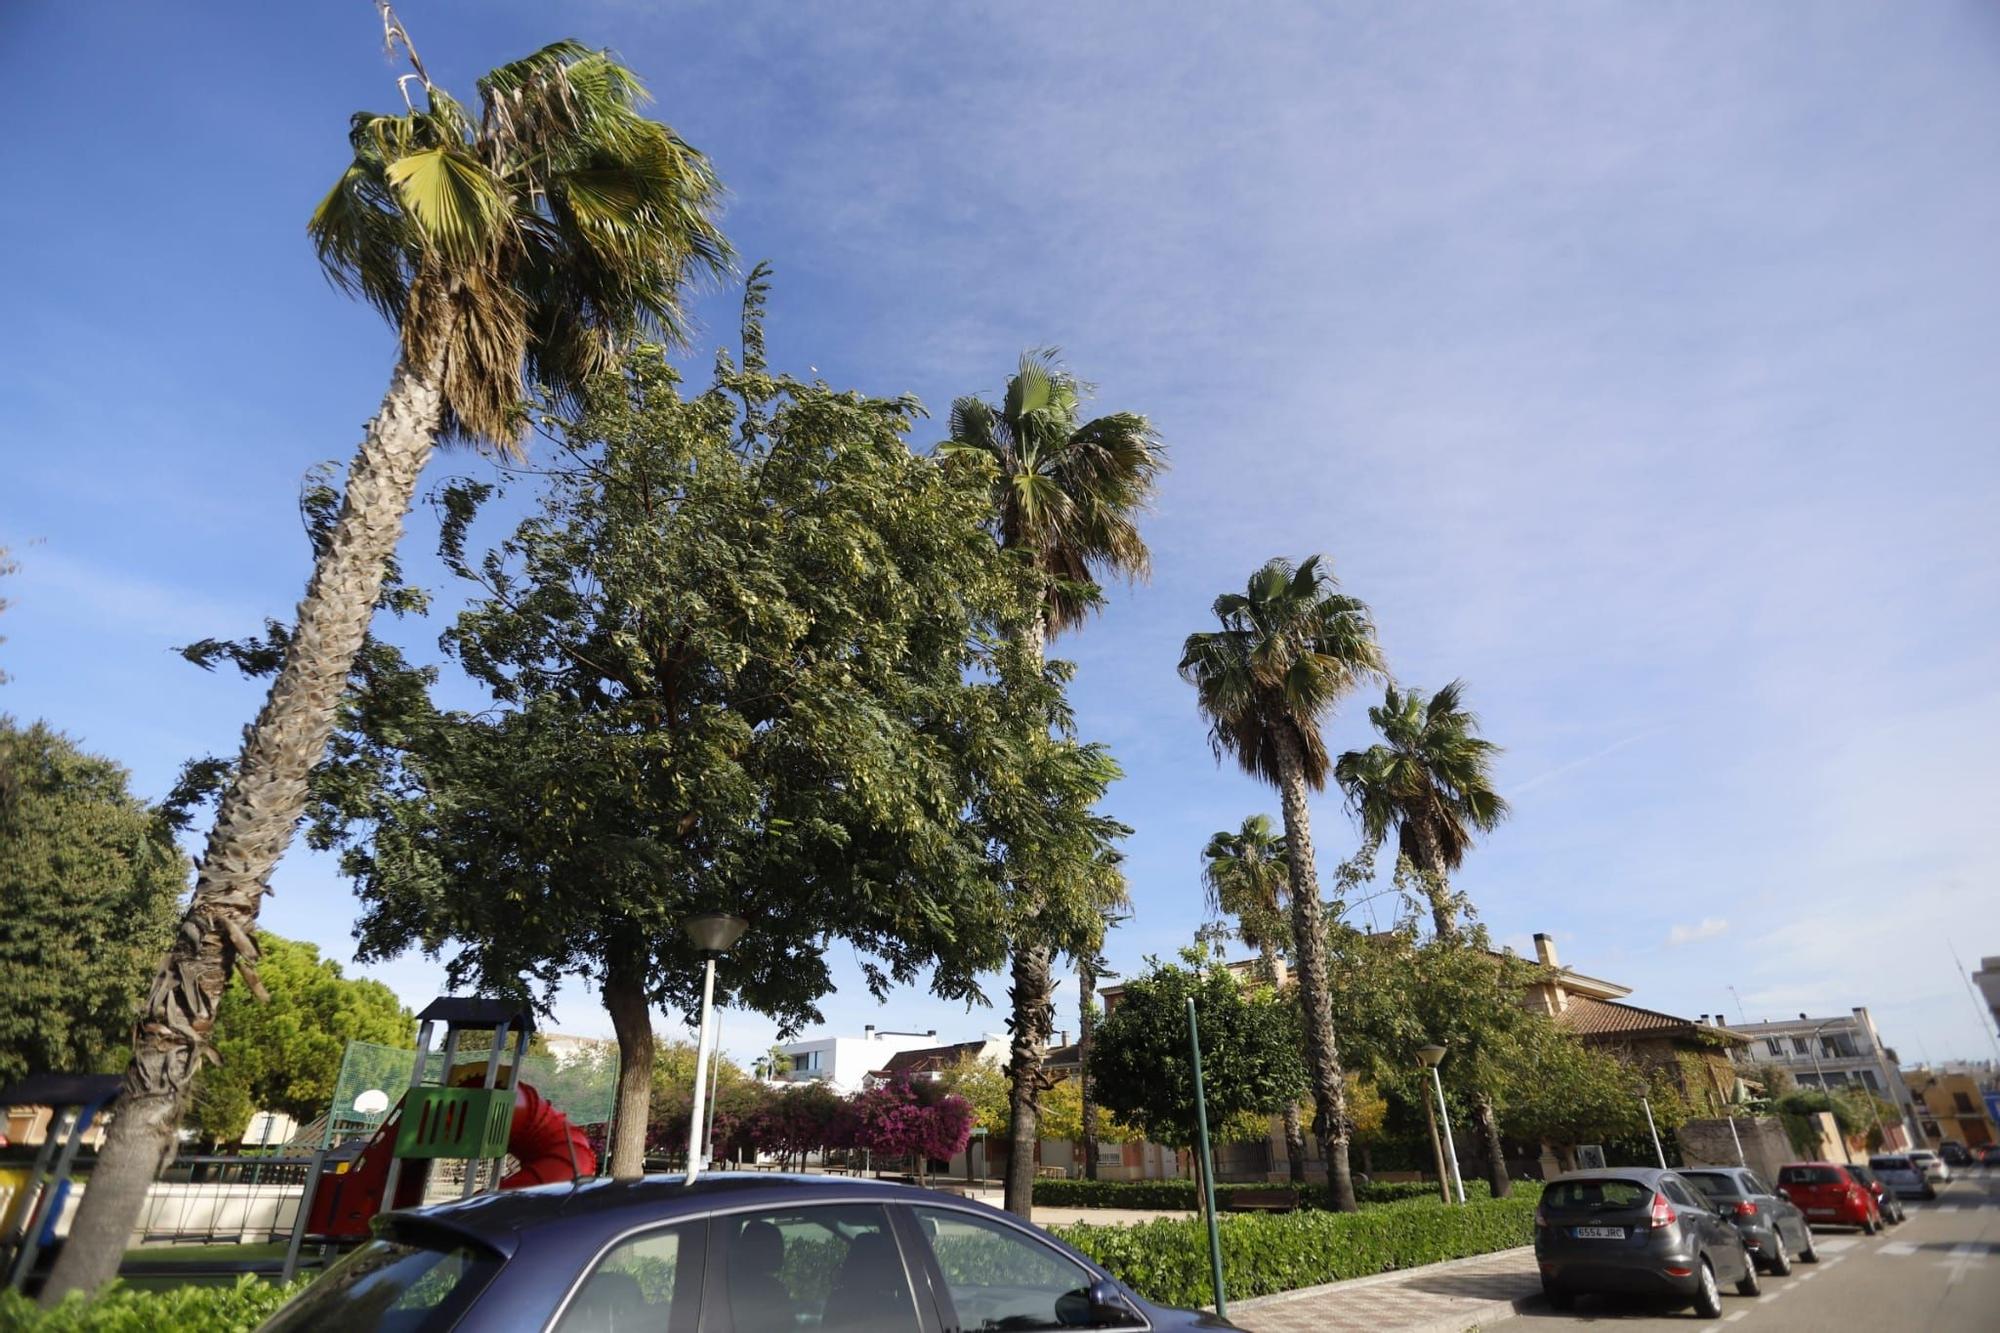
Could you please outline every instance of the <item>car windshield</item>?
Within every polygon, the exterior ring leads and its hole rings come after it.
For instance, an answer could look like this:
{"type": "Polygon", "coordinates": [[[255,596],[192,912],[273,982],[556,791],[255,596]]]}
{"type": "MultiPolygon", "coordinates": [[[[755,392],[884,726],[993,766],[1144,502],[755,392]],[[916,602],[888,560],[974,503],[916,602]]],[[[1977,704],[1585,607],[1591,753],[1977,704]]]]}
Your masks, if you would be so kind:
{"type": "Polygon", "coordinates": [[[1780,1171],[1780,1184],[1817,1185],[1829,1185],[1841,1183],[1837,1168],[1822,1166],[1785,1166],[1780,1171]]]}
{"type": "Polygon", "coordinates": [[[1871,1169],[1878,1170],[1909,1171],[1910,1167],[1910,1159],[1901,1157],[1876,1157],[1871,1159],[1871,1169]]]}
{"type": "Polygon", "coordinates": [[[1559,1181],[1549,1185],[1543,1196],[1543,1205],[1551,1210],[1592,1212],[1629,1209],[1646,1206],[1655,1192],[1651,1187],[1638,1181],[1614,1178],[1559,1181]]]}
{"type": "Polygon", "coordinates": [[[379,1238],[340,1261],[263,1326],[264,1333],[302,1333],[306,1330],[339,1329],[362,1333],[425,1333],[450,1328],[500,1264],[497,1255],[470,1247],[436,1248],[379,1238]]]}
{"type": "Polygon", "coordinates": [[[1740,1183],[1728,1173],[1683,1171],[1682,1176],[1709,1198],[1726,1199],[1741,1198],[1745,1193],[1740,1183]]]}

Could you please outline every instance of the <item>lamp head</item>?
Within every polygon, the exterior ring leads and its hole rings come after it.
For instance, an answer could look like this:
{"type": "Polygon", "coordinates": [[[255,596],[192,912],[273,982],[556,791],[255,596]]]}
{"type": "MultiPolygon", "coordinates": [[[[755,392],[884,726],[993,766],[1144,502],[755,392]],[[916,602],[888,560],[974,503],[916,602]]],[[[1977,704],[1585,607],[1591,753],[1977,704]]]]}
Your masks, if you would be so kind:
{"type": "Polygon", "coordinates": [[[1417,1052],[1422,1063],[1428,1067],[1434,1067],[1438,1065],[1447,1053],[1447,1049],[1444,1045],[1432,1044],[1420,1048],[1417,1052]]]}
{"type": "Polygon", "coordinates": [[[683,924],[684,930],[699,952],[705,956],[714,956],[726,952],[746,931],[749,923],[743,917],[722,913],[705,913],[688,918],[683,924]]]}

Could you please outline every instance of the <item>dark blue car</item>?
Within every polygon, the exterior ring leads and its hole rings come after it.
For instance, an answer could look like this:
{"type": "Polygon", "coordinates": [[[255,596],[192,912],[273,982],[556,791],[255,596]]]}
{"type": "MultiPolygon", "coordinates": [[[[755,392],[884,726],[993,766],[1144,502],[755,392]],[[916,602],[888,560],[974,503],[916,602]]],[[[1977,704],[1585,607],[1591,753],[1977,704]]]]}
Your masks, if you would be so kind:
{"type": "Polygon", "coordinates": [[[538,1187],[384,1216],[376,1222],[376,1238],[344,1259],[264,1324],[265,1333],[335,1330],[354,1333],[793,1333],[927,1333],[1084,1328],[1185,1329],[1234,1327],[1214,1315],[1152,1306],[1067,1245],[999,1210],[932,1191],[845,1178],[723,1173],[686,1186],[678,1176],[538,1187]]]}

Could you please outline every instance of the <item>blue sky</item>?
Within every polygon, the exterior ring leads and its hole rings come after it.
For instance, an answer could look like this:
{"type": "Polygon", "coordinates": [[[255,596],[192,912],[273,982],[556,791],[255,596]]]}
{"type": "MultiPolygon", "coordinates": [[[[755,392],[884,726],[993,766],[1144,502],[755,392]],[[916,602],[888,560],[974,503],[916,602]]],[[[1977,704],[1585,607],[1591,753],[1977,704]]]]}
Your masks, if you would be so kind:
{"type": "MultiPolygon", "coordinates": [[[[1269,556],[1328,552],[1347,589],[1372,604],[1398,676],[1421,687],[1467,677],[1515,813],[1459,877],[1500,939],[1553,931],[1567,963],[1635,986],[1634,1002],[1678,1012],[1768,1017],[1866,1004],[1907,1059],[1991,1053],[1949,954],[1997,953],[1992,756],[2000,747],[1999,450],[2000,16],[1976,4],[1199,5],[543,4],[409,0],[402,12],[435,76],[466,93],[480,71],[561,35],[615,47],[652,82],[660,114],[712,155],[732,193],[726,225],[746,261],[773,260],[772,353],[785,367],[884,394],[913,390],[940,415],[956,393],[997,390],[1022,347],[1058,343],[1107,408],[1149,412],[1175,463],[1147,529],[1157,572],[1068,640],[1083,730],[1118,752],[1136,918],[1110,947],[1121,966],[1178,946],[1199,922],[1198,847],[1274,798],[1213,758],[1174,660],[1213,599],[1269,556]]],[[[47,719],[131,766],[142,792],[162,794],[184,756],[232,749],[257,691],[181,663],[171,646],[290,614],[307,572],[292,499],[307,466],[348,456],[385,383],[394,348],[380,322],[320,280],[302,224],[341,164],[347,114],[397,100],[369,5],[10,6],[0,18],[0,94],[15,125],[0,235],[11,273],[1,334],[0,536],[21,562],[0,627],[0,710],[47,719]]],[[[348,958],[354,901],[330,862],[295,849],[278,872],[265,923],[348,958]]],[[[846,965],[828,1025],[998,1029],[1002,1018],[904,992],[877,1009],[846,965]]],[[[1331,794],[1314,807],[1323,869],[1352,847],[1352,824],[1331,794]]],[[[438,989],[439,970],[414,955],[373,971],[418,1003],[438,989]]],[[[696,362],[730,337],[734,294],[709,298],[696,362]]],[[[563,1030],[608,1033],[602,1010],[580,989],[558,1006],[563,1030]]],[[[423,508],[405,544],[417,577],[441,586],[423,508]]],[[[754,1055],[771,1027],[735,1014],[725,1044],[754,1055]]],[[[1332,728],[1341,749],[1366,739],[1363,697],[1332,728]]],[[[430,653],[438,625],[390,631],[430,653]]]]}

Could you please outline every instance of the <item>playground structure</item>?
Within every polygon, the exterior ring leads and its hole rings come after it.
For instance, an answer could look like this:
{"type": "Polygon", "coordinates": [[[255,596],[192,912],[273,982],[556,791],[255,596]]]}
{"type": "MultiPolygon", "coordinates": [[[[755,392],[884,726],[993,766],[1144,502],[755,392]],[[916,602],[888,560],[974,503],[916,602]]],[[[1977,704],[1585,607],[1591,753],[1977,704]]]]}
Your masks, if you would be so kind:
{"type": "MultiPolygon", "coordinates": [[[[598,1157],[581,1127],[609,1114],[611,1072],[528,1054],[533,1018],[525,1008],[503,1001],[441,996],[419,1014],[416,1052],[350,1043],[328,1115],[301,1137],[266,1153],[176,1157],[152,1188],[137,1239],[149,1248],[120,1269],[127,1277],[210,1277],[257,1273],[289,1280],[302,1266],[369,1237],[371,1219],[386,1207],[409,1208],[437,1199],[446,1188],[458,1195],[580,1180],[596,1174],[598,1157]],[[230,1243],[254,1240],[285,1243],[284,1257],[226,1258],[189,1263],[172,1257],[174,1242],[230,1243]],[[525,1069],[554,1080],[555,1100],[521,1077],[525,1069]],[[379,1084],[406,1080],[408,1089],[392,1101],[379,1084]],[[462,1177],[435,1168],[440,1163],[462,1168],[462,1177]]],[[[79,1151],[93,1122],[114,1104],[123,1084],[118,1076],[36,1075],[0,1090],[0,1105],[44,1105],[54,1113],[31,1169],[0,1168],[0,1268],[9,1286],[32,1291],[57,1246],[74,1175],[89,1162],[79,1151]]]]}
{"type": "Polygon", "coordinates": [[[467,1197],[482,1189],[511,1189],[594,1176],[597,1160],[585,1133],[519,1077],[532,1031],[532,1014],[505,1001],[441,997],[420,1012],[416,1055],[408,1090],[367,1142],[349,1170],[324,1176],[308,1207],[304,1233],[332,1242],[366,1237],[371,1219],[386,1208],[410,1208],[424,1203],[433,1163],[445,1159],[466,1163],[460,1193],[467,1197]],[[484,1030],[489,1040],[481,1060],[459,1060],[463,1035],[484,1030]],[[435,1081],[431,1080],[433,1033],[438,1023],[445,1024],[435,1081]],[[511,1174],[501,1174],[508,1156],[519,1165],[511,1174]]]}

